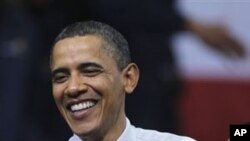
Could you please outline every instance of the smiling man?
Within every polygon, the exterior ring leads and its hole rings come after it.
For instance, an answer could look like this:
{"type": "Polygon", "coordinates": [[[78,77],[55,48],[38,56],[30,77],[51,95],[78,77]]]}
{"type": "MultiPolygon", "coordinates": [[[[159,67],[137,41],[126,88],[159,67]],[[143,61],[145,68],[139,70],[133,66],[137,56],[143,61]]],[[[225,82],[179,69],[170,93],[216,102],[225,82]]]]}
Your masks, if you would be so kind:
{"type": "Polygon", "coordinates": [[[137,84],[139,77],[139,70],[136,64],[131,62],[128,44],[124,37],[117,31],[108,25],[99,22],[91,21],[86,22],[81,22],[70,25],[61,32],[56,39],[51,52],[51,66],[52,76],[53,94],[57,107],[73,132],[75,134],[68,141],[193,141],[193,139],[168,133],[162,133],[157,131],[138,128],[131,125],[125,113],[125,95],[132,93],[137,84]]]}

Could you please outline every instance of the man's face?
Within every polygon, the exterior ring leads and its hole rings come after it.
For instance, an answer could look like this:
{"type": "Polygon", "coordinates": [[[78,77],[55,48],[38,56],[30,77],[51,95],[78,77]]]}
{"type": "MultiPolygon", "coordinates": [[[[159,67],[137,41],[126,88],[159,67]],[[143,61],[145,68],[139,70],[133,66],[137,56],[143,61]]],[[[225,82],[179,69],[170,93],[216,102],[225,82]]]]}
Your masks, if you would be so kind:
{"type": "Polygon", "coordinates": [[[90,35],[77,37],[63,39],[56,43],[53,49],[51,71],[52,69],[52,76],[53,94],[57,107],[74,133],[80,136],[83,136],[99,132],[103,132],[118,122],[119,119],[124,116],[124,101],[125,97],[123,77],[123,72],[119,70],[115,61],[102,47],[102,40],[96,36],[90,35]]]}

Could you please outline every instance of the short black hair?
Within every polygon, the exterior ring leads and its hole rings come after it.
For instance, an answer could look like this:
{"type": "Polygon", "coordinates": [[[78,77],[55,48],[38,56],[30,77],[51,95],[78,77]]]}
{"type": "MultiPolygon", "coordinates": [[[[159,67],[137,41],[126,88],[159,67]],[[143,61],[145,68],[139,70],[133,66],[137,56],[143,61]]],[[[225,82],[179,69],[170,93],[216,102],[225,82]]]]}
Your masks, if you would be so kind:
{"type": "MultiPolygon", "coordinates": [[[[111,55],[115,60],[117,64],[119,69],[121,70],[125,67],[131,62],[131,58],[129,48],[128,42],[127,41],[121,33],[112,27],[106,24],[100,22],[94,21],[85,21],[81,22],[77,22],[67,26],[61,32],[56,38],[53,45],[52,50],[53,51],[54,46],[57,42],[66,38],[71,38],[76,36],[80,36],[93,35],[100,37],[105,42],[104,47],[111,55]]],[[[51,52],[51,56],[52,54],[54,52],[51,52]]]]}

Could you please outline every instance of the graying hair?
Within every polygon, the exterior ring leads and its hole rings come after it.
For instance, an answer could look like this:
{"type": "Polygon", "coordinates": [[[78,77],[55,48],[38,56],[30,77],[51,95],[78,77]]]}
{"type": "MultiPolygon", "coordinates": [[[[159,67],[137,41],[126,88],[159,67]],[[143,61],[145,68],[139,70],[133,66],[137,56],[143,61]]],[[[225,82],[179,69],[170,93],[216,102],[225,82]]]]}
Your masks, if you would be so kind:
{"type": "MultiPolygon", "coordinates": [[[[131,58],[128,43],[121,33],[112,27],[106,24],[100,22],[94,21],[87,21],[85,22],[77,22],[70,25],[63,29],[62,31],[56,38],[53,45],[54,46],[57,42],[66,38],[72,38],[70,37],[80,36],[93,35],[101,37],[105,44],[103,45],[106,50],[107,48],[107,50],[115,60],[119,69],[121,70],[131,62],[131,58]]],[[[53,49],[52,47],[51,56],[52,54],[53,49]]]]}

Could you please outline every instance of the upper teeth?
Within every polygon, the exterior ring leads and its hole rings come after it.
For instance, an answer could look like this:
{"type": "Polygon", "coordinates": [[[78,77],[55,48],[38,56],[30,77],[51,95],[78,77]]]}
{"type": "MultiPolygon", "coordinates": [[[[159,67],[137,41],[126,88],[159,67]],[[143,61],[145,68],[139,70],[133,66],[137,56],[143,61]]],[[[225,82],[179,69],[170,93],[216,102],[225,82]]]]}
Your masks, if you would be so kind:
{"type": "Polygon", "coordinates": [[[85,101],[87,102],[78,103],[80,104],[75,104],[71,106],[71,111],[76,111],[86,109],[91,107],[95,105],[95,103],[91,101],[85,101]]]}

